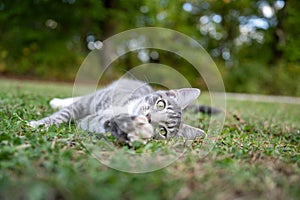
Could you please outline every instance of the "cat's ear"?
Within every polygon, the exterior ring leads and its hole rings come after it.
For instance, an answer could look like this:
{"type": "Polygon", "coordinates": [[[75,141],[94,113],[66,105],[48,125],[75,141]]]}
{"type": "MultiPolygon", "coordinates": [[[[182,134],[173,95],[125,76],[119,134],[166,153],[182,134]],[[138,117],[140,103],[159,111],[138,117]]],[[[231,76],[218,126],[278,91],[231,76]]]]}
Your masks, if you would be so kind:
{"type": "Polygon", "coordinates": [[[200,94],[200,89],[194,88],[184,88],[182,89],[170,90],[169,93],[170,96],[176,99],[182,109],[183,109],[187,106],[192,102],[197,99],[200,94]]]}
{"type": "Polygon", "coordinates": [[[186,139],[193,140],[197,138],[203,138],[205,136],[205,132],[203,130],[190,126],[186,124],[182,124],[182,125],[179,131],[177,136],[180,137],[182,137],[186,139]]]}

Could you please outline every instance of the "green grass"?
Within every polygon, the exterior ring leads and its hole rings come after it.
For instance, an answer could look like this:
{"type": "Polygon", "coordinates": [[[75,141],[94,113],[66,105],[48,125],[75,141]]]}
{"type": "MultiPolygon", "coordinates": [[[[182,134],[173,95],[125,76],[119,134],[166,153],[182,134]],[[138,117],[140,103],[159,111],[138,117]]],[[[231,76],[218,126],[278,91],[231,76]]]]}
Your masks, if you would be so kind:
{"type": "MultiPolygon", "coordinates": [[[[216,138],[216,144],[211,152],[204,158],[200,157],[197,150],[201,149],[201,141],[195,142],[185,155],[167,167],[153,172],[138,174],[125,173],[107,167],[92,157],[82,143],[77,131],[73,125],[66,124],[58,128],[52,126],[47,130],[36,131],[26,125],[26,121],[40,118],[54,112],[48,105],[50,98],[68,96],[72,95],[72,86],[65,84],[49,84],[37,82],[18,82],[9,80],[0,80],[0,199],[144,199],[235,199],[299,199],[300,193],[300,117],[299,113],[300,105],[272,103],[265,103],[238,101],[231,100],[227,102],[227,110],[225,126],[221,134],[216,138]]],[[[165,148],[167,144],[160,142],[153,142],[148,149],[165,148]]],[[[140,146],[135,150],[124,147],[125,152],[133,151],[133,155],[145,150],[146,146],[140,146]]],[[[194,117],[198,120],[205,120],[205,116],[194,117]]]]}

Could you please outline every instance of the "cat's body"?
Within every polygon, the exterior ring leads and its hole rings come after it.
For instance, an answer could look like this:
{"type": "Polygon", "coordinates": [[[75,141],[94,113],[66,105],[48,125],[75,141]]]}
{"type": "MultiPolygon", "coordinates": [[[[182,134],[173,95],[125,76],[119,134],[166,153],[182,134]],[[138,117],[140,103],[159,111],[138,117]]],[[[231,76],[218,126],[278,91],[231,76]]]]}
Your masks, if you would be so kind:
{"type": "Polygon", "coordinates": [[[49,126],[54,124],[56,125],[73,120],[77,123],[78,128],[94,132],[101,133],[112,132],[113,135],[122,140],[131,142],[137,140],[146,141],[151,138],[158,138],[162,139],[179,136],[191,139],[202,136],[204,132],[202,130],[191,127],[182,123],[182,110],[198,97],[200,93],[199,89],[190,88],[174,90],[158,91],[155,92],[148,84],[137,80],[121,79],[91,94],[80,97],[61,99],[53,99],[49,104],[54,108],[60,108],[60,110],[50,116],[37,121],[31,121],[30,124],[33,128],[42,125],[49,126]]]}

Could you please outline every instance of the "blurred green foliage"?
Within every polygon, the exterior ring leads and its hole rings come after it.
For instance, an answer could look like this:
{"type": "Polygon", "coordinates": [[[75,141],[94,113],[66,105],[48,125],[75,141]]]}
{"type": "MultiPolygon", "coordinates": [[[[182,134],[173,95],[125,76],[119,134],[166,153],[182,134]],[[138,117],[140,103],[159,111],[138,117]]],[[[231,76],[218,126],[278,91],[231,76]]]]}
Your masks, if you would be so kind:
{"type": "MultiPolygon", "coordinates": [[[[276,0],[245,0],[241,1],[229,0],[210,1],[206,0],[183,0],[179,1],[165,0],[133,0],[129,1],[113,0],[88,0],[84,1],[68,0],[53,1],[41,0],[13,0],[0,0],[0,74],[7,75],[33,77],[55,80],[73,80],[81,63],[90,50],[94,48],[107,38],[122,31],[138,27],[155,26],[168,28],[179,31],[197,40],[208,52],[216,62],[223,76],[227,92],[245,92],[288,95],[300,96],[300,43],[298,37],[300,33],[298,27],[300,20],[299,12],[300,6],[300,1],[276,0]]],[[[203,80],[195,75],[194,71],[185,61],[167,53],[159,52],[159,59],[153,59],[148,51],[149,60],[143,61],[138,57],[138,52],[133,52],[125,57],[117,60],[114,64],[115,73],[113,78],[136,65],[145,62],[157,62],[171,66],[183,73],[195,86],[205,88],[203,80]]]]}

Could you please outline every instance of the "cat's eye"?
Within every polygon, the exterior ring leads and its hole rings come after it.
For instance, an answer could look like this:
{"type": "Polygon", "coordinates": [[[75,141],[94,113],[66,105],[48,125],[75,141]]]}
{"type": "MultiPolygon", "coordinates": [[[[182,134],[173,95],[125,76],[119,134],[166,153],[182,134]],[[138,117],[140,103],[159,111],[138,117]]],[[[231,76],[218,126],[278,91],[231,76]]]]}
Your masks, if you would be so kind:
{"type": "Polygon", "coordinates": [[[163,136],[166,137],[167,133],[167,132],[166,128],[165,128],[161,126],[162,127],[159,127],[158,133],[163,136]]]}
{"type": "Polygon", "coordinates": [[[164,100],[158,100],[156,104],[156,106],[157,110],[162,111],[164,108],[165,110],[166,104],[164,100]]]}

